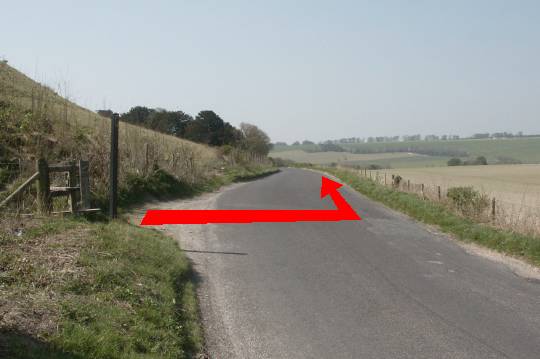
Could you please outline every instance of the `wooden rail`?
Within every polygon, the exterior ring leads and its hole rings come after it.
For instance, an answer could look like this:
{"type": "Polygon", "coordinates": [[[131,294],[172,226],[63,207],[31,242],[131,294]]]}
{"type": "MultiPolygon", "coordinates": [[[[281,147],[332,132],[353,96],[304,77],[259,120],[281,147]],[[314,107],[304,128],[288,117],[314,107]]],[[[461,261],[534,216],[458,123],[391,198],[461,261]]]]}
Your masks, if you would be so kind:
{"type": "Polygon", "coordinates": [[[16,190],[0,203],[0,207],[4,206],[12,200],[16,198],[29,186],[39,177],[39,173],[37,172],[36,172],[28,179],[16,189],[16,190]]]}
{"type": "MultiPolygon", "coordinates": [[[[22,192],[34,182],[37,181],[37,195],[38,211],[43,214],[48,214],[52,212],[52,199],[61,196],[68,196],[69,200],[69,213],[79,213],[96,212],[100,209],[90,208],[89,169],[89,165],[88,161],[71,162],[67,164],[49,165],[46,160],[41,159],[36,162],[36,172],[22,184],[0,204],[0,208],[4,206],[8,203],[22,194],[22,192]],[[57,173],[64,172],[68,173],[67,182],[67,186],[55,187],[50,187],[50,173],[57,173]]],[[[53,213],[67,213],[63,211],[53,213]]]]}

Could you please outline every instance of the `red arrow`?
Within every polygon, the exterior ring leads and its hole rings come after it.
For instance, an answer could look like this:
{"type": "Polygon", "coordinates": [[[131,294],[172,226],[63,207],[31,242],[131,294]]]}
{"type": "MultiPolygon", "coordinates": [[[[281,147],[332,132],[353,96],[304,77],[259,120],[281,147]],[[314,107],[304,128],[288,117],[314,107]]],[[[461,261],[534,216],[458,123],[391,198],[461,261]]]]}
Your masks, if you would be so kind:
{"type": "Polygon", "coordinates": [[[321,199],[329,194],[337,208],[336,210],[148,210],[141,222],[141,225],[189,224],[228,223],[278,222],[332,221],[353,220],[361,220],[360,216],[355,212],[338,191],[342,185],[323,176],[320,193],[321,199]]]}

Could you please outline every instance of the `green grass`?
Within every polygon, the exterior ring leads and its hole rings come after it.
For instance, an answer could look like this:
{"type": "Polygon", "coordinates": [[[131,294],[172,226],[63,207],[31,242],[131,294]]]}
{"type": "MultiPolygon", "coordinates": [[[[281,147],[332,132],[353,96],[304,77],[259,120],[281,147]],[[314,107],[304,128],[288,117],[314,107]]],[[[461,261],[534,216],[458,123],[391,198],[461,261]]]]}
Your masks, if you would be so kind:
{"type": "MultiPolygon", "coordinates": [[[[134,175],[128,177],[125,184],[119,191],[119,206],[126,207],[142,203],[150,196],[157,199],[168,200],[179,198],[187,198],[216,190],[223,186],[234,182],[249,181],[275,173],[280,170],[274,167],[263,165],[240,165],[226,168],[222,173],[195,184],[190,184],[160,169],[153,171],[150,175],[143,177],[134,175]]],[[[107,208],[107,198],[100,198],[100,208],[107,208]]]]}
{"type": "Polygon", "coordinates": [[[0,245],[4,252],[9,249],[10,256],[0,256],[0,267],[8,270],[0,279],[1,288],[11,289],[13,303],[18,303],[16,293],[22,296],[21,305],[27,305],[25,295],[35,299],[53,292],[55,301],[36,302],[32,298],[34,314],[53,313],[51,318],[58,326],[58,331],[53,324],[52,331],[28,335],[16,330],[2,329],[0,338],[0,355],[11,358],[189,358],[201,351],[203,343],[201,328],[199,324],[194,282],[189,262],[175,241],[153,230],[143,229],[122,222],[96,223],[72,219],[54,219],[26,231],[22,237],[3,236],[0,245]],[[66,272],[59,273],[50,269],[67,254],[76,258],[66,272]],[[45,259],[37,254],[34,258],[32,248],[42,245],[45,259]],[[22,258],[26,258],[24,272],[19,269],[22,258]],[[54,257],[47,258],[48,253],[54,257]]]}
{"type": "MultiPolygon", "coordinates": [[[[400,151],[406,149],[414,153],[418,152],[423,153],[427,151],[451,151],[466,152],[469,158],[475,158],[479,156],[485,156],[490,163],[498,163],[501,158],[518,160],[524,163],[540,163],[540,137],[527,137],[523,138],[503,139],[469,139],[445,141],[420,141],[398,142],[383,142],[338,144],[351,153],[358,149],[362,153],[388,153],[400,151]]],[[[375,164],[387,167],[396,168],[441,166],[445,166],[449,156],[426,156],[422,158],[401,158],[393,160],[351,161],[346,164],[366,165],[375,164]]],[[[299,150],[307,152],[317,151],[317,145],[291,145],[287,146],[277,146],[272,149],[271,157],[280,157],[280,152],[299,150]]]]}
{"type": "Polygon", "coordinates": [[[344,164],[350,166],[359,166],[363,168],[369,167],[371,165],[377,165],[383,168],[405,168],[428,167],[437,167],[446,166],[446,162],[450,159],[450,157],[440,156],[423,156],[406,157],[392,158],[368,161],[349,161],[344,164]]]}
{"type": "Polygon", "coordinates": [[[523,258],[535,265],[540,266],[540,238],[497,229],[484,224],[476,223],[469,219],[457,215],[439,203],[424,200],[413,194],[401,192],[378,184],[368,179],[362,178],[350,171],[343,169],[314,167],[331,174],[348,184],[354,189],[372,199],[382,203],[389,207],[402,212],[424,223],[437,226],[444,232],[454,235],[462,241],[476,243],[500,252],[523,258]]]}
{"type": "Polygon", "coordinates": [[[353,161],[348,161],[342,162],[343,165],[348,166],[359,166],[362,168],[366,168],[372,165],[377,165],[383,168],[406,168],[429,167],[434,167],[447,166],[447,162],[451,157],[420,155],[422,156],[392,158],[371,160],[353,161]]]}
{"type": "Polygon", "coordinates": [[[356,149],[373,152],[394,152],[397,148],[410,147],[412,153],[416,150],[443,150],[464,151],[468,153],[470,157],[485,156],[489,162],[497,162],[499,157],[513,158],[524,163],[540,163],[540,137],[532,137],[528,138],[500,139],[470,139],[446,141],[422,141],[404,142],[382,143],[369,143],[341,144],[345,149],[352,150],[356,149]]]}

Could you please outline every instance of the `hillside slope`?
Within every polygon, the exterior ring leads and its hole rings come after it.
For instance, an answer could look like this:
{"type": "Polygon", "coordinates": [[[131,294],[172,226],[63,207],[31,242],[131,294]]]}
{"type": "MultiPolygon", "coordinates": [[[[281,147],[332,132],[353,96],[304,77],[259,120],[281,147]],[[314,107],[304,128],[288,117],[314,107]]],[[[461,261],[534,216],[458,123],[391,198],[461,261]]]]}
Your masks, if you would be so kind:
{"type": "MultiPolygon", "coordinates": [[[[60,96],[50,88],[36,82],[20,72],[4,63],[0,63],[0,124],[4,130],[0,137],[0,161],[19,159],[25,163],[27,172],[33,171],[33,161],[40,156],[53,161],[85,159],[90,161],[92,186],[96,194],[101,194],[106,190],[107,184],[110,121],[60,96]]],[[[181,181],[192,185],[213,177],[221,166],[221,160],[214,148],[125,123],[120,123],[120,179],[121,187],[130,177],[148,175],[158,166],[181,181]]]]}

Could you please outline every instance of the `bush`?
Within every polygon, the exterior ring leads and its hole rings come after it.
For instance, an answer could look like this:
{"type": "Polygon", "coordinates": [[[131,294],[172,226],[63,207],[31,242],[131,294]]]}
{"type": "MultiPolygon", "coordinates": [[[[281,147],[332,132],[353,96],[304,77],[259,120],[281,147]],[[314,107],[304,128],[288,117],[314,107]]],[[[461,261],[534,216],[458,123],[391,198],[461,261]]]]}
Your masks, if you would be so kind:
{"type": "Polygon", "coordinates": [[[478,156],[476,159],[476,164],[479,165],[487,165],[488,163],[487,164],[487,159],[483,156],[478,156]]]}
{"type": "Polygon", "coordinates": [[[462,162],[460,158],[451,158],[447,163],[448,166],[458,166],[462,165],[462,162]]]}
{"type": "Polygon", "coordinates": [[[474,189],[473,187],[453,187],[449,188],[447,196],[457,208],[460,212],[467,216],[473,216],[477,217],[481,215],[489,206],[489,200],[487,196],[474,189]]]}
{"type": "Polygon", "coordinates": [[[487,159],[483,156],[478,156],[478,157],[472,160],[468,160],[463,162],[463,165],[487,165],[487,159]]]}

